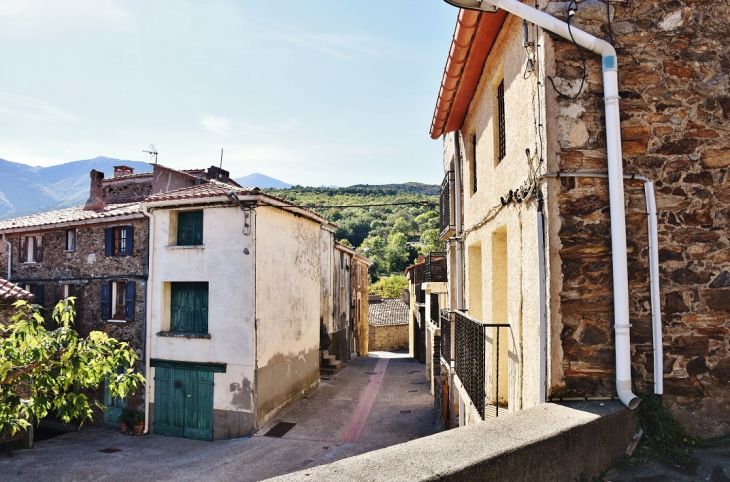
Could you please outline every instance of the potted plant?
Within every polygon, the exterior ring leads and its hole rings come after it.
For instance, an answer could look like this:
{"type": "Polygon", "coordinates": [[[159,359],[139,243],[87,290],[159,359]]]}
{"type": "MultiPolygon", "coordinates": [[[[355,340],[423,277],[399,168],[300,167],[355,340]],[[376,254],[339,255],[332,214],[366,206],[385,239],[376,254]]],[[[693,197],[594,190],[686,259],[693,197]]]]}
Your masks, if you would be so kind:
{"type": "Polygon", "coordinates": [[[144,427],[144,419],[145,417],[143,412],[133,412],[131,419],[131,424],[133,428],[135,435],[141,435],[144,427]]]}
{"type": "Polygon", "coordinates": [[[125,408],[120,415],[118,419],[120,426],[121,433],[126,434],[130,429],[133,425],[132,420],[133,412],[125,408]]]}

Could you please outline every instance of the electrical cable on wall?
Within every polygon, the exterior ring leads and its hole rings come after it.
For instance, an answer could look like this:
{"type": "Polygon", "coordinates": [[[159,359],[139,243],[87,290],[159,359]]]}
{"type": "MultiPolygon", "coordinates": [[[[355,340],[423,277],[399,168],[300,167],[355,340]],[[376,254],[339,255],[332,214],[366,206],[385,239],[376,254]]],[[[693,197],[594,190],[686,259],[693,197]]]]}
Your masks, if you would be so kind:
{"type": "Polygon", "coordinates": [[[578,91],[574,96],[570,96],[559,91],[555,85],[552,77],[548,76],[554,90],[558,93],[559,97],[571,100],[576,99],[580,94],[584,86],[585,80],[588,77],[585,57],[581,48],[574,39],[571,28],[571,19],[575,14],[577,10],[577,5],[576,0],[571,0],[571,1],[568,7],[568,14],[566,20],[568,31],[572,40],[578,51],[580,56],[583,68],[583,73],[581,77],[581,83],[578,91]]]}

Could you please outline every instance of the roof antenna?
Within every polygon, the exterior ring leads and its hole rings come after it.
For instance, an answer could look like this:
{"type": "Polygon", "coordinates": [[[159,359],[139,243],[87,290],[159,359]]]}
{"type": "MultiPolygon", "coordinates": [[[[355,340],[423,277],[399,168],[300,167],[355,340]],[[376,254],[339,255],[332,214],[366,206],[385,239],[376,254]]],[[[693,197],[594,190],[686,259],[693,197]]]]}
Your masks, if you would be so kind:
{"type": "Polygon", "coordinates": [[[221,157],[220,161],[219,170],[217,177],[221,177],[221,175],[220,170],[222,169],[223,153],[223,148],[221,148],[221,157]]]}
{"type": "Polygon", "coordinates": [[[157,164],[157,159],[158,153],[154,144],[150,144],[149,151],[147,151],[143,150],[142,152],[150,154],[150,159],[151,159],[153,155],[155,160],[154,163],[157,164]]]}

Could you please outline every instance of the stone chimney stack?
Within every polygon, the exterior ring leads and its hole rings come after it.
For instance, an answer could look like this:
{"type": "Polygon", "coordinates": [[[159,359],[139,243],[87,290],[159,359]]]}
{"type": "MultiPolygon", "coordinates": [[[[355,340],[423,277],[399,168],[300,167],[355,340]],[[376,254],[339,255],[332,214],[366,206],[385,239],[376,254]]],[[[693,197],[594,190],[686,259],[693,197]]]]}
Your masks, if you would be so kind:
{"type": "Polygon", "coordinates": [[[92,169],[90,173],[91,182],[90,183],[90,196],[85,205],[83,210],[93,210],[97,211],[103,209],[106,205],[102,199],[102,184],[104,177],[104,173],[96,170],[92,169]]]}

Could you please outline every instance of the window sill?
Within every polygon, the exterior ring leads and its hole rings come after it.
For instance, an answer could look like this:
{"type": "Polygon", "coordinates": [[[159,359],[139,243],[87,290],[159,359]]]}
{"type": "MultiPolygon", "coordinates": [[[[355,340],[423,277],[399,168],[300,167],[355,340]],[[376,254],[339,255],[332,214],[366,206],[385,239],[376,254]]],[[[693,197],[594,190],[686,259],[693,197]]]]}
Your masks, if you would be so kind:
{"type": "Polygon", "coordinates": [[[64,253],[68,253],[75,252],[77,251],[74,249],[67,249],[63,250],[64,253]]]}
{"type": "Polygon", "coordinates": [[[202,244],[203,245],[168,245],[164,246],[165,249],[176,250],[195,249],[200,250],[205,249],[206,245],[202,244]]]}
{"type": "Polygon", "coordinates": [[[167,332],[160,332],[156,333],[156,336],[169,337],[179,338],[194,339],[211,339],[211,333],[201,333],[179,332],[173,332],[169,331],[167,332]]]}
{"type": "Polygon", "coordinates": [[[106,321],[110,323],[125,323],[128,321],[125,319],[107,319],[106,321]]]}

